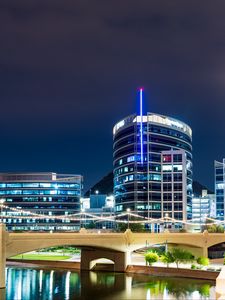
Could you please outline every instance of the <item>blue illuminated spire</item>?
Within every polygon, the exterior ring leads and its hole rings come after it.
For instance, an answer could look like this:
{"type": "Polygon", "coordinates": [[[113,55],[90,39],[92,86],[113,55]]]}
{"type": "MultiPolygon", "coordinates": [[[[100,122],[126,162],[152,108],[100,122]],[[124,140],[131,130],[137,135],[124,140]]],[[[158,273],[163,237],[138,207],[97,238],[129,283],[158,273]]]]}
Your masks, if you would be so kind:
{"type": "Polygon", "coordinates": [[[140,100],[140,140],[141,156],[141,164],[143,164],[143,88],[140,88],[139,92],[140,100]]]}

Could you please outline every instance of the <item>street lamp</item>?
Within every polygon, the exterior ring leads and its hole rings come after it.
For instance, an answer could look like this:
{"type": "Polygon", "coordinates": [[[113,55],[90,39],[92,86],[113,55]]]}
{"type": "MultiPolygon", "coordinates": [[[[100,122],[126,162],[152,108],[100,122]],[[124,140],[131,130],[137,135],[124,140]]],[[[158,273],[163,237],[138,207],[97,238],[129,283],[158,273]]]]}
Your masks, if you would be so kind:
{"type": "Polygon", "coordinates": [[[128,214],[128,228],[129,230],[129,226],[130,216],[130,208],[126,208],[128,209],[126,210],[128,214]]]}
{"type": "Polygon", "coordinates": [[[6,200],[2,198],[1,200],[0,198],[1,212],[1,223],[3,223],[3,214],[2,216],[3,209],[3,205],[5,201],[6,200]]]}

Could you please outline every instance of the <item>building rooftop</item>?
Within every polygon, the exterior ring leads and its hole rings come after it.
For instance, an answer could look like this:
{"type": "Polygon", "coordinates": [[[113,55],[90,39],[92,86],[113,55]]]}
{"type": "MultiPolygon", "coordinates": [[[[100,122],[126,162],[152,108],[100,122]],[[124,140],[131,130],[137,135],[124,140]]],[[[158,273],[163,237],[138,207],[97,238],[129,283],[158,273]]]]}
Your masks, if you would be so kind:
{"type": "Polygon", "coordinates": [[[74,174],[59,174],[52,172],[8,172],[6,173],[0,173],[0,181],[5,181],[3,182],[10,181],[72,181],[81,180],[84,178],[80,175],[74,174]]]}
{"type": "MultiPolygon", "coordinates": [[[[147,115],[143,115],[142,118],[142,122],[144,123],[151,122],[149,123],[154,123],[158,125],[160,124],[166,127],[175,129],[176,130],[181,131],[192,137],[192,131],[190,127],[186,124],[185,123],[174,118],[154,113],[147,113],[147,115]]],[[[127,117],[118,122],[113,128],[113,133],[114,135],[121,129],[131,124],[136,122],[139,123],[141,122],[141,116],[137,115],[134,114],[127,117]]]]}

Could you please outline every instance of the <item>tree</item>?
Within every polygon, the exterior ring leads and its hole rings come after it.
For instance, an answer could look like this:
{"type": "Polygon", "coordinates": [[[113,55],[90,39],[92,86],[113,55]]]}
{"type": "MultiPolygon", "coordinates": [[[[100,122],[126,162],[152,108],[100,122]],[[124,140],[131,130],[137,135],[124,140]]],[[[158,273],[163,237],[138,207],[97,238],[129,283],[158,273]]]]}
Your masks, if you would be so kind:
{"type": "Polygon", "coordinates": [[[175,260],[171,252],[167,251],[168,252],[164,252],[161,256],[160,259],[162,262],[167,264],[167,267],[169,267],[169,264],[175,262],[175,260]]]}
{"type": "Polygon", "coordinates": [[[210,296],[210,285],[209,284],[205,284],[203,285],[199,288],[199,292],[201,296],[208,297],[210,296]]]}
{"type": "Polygon", "coordinates": [[[95,229],[96,228],[96,224],[92,221],[84,226],[86,227],[84,228],[89,229],[95,229]]]}
{"type": "MultiPolygon", "coordinates": [[[[144,232],[145,230],[143,223],[129,223],[129,227],[132,232],[144,232]]],[[[124,232],[128,228],[128,224],[126,223],[119,223],[118,226],[118,231],[124,232]]],[[[140,221],[141,220],[133,217],[132,218],[131,216],[130,221],[138,221],[136,220],[140,221]]]]}
{"type": "Polygon", "coordinates": [[[208,227],[207,229],[209,233],[216,233],[217,231],[217,226],[214,224],[209,226],[208,227]]]}
{"type": "Polygon", "coordinates": [[[211,219],[206,218],[205,223],[205,224],[200,227],[202,227],[202,231],[203,233],[206,229],[208,232],[209,226],[210,228],[213,224],[211,223],[215,222],[211,219]]]}
{"type": "Polygon", "coordinates": [[[197,259],[197,263],[202,266],[208,266],[209,264],[209,259],[206,257],[200,257],[197,259]]]}
{"type": "Polygon", "coordinates": [[[188,251],[183,249],[177,248],[173,248],[171,252],[172,255],[177,266],[177,268],[179,267],[179,263],[183,263],[192,262],[194,259],[194,257],[191,252],[188,251]]]}
{"type": "Polygon", "coordinates": [[[220,225],[217,225],[217,233],[224,233],[224,226],[220,225]]]}
{"type": "Polygon", "coordinates": [[[151,252],[147,252],[145,255],[145,259],[146,263],[149,263],[147,264],[151,265],[159,260],[159,257],[157,253],[151,252]]]}
{"type": "Polygon", "coordinates": [[[207,229],[209,233],[224,233],[224,227],[221,225],[211,224],[213,225],[208,226],[207,229]]]}

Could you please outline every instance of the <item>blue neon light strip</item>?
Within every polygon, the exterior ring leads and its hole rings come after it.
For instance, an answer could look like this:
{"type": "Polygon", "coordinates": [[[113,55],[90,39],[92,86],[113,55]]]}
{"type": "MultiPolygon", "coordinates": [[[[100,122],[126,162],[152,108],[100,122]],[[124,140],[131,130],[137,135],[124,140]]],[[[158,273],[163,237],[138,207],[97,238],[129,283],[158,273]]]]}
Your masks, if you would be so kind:
{"type": "Polygon", "coordinates": [[[140,116],[141,120],[140,125],[140,138],[141,142],[140,140],[141,152],[141,164],[143,164],[143,90],[141,87],[140,92],[140,116]]]}

